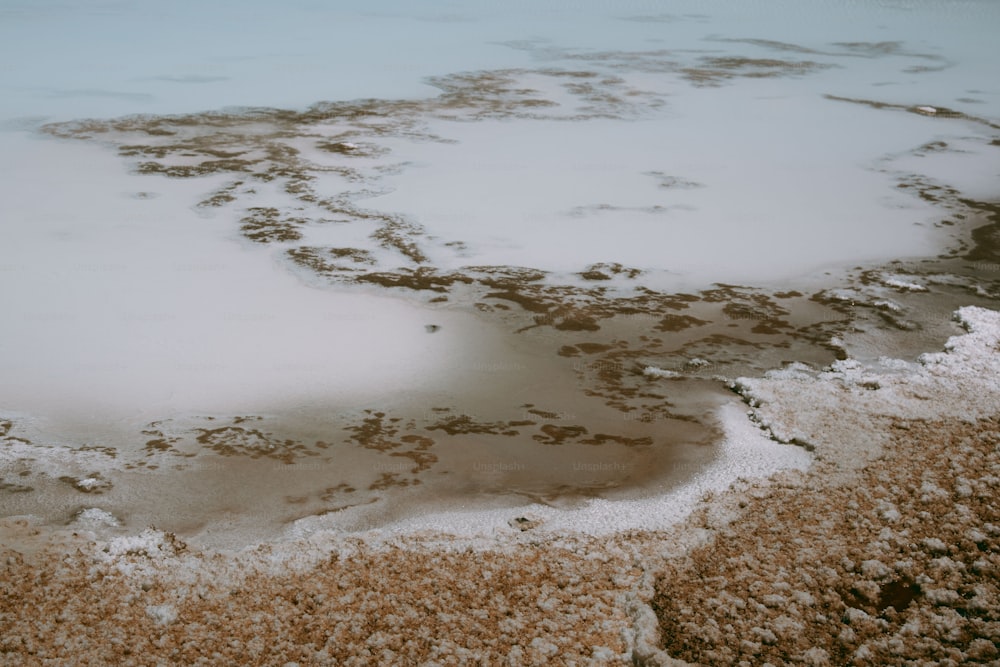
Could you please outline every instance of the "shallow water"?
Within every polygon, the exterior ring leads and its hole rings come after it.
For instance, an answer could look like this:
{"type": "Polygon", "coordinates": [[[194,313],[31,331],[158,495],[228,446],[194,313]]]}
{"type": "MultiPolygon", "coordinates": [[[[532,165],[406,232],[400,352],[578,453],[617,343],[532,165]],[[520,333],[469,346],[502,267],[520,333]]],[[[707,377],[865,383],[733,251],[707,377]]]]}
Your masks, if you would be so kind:
{"type": "Polygon", "coordinates": [[[990,224],[1000,163],[1000,91],[994,78],[996,3],[969,2],[674,4],[666,14],[659,3],[462,4],[434,13],[400,4],[269,7],[130,2],[91,8],[7,2],[0,25],[1,54],[26,66],[0,75],[0,200],[4,201],[0,414],[5,423],[0,515],[31,513],[64,523],[85,507],[103,507],[128,525],[154,524],[219,544],[266,538],[301,517],[322,514],[332,526],[360,530],[442,506],[581,505],[586,498],[658,494],[690,479],[718,455],[718,407],[734,402],[724,381],[796,361],[821,366],[845,355],[914,357],[956,332],[949,313],[960,304],[993,304],[998,294],[996,248],[970,251],[969,230],[990,224]]]}

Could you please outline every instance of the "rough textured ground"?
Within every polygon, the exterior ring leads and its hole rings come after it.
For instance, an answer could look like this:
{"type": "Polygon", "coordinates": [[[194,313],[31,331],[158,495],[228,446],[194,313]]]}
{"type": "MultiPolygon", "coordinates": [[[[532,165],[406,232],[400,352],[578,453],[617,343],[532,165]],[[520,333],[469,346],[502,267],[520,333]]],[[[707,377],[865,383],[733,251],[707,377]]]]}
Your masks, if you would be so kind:
{"type": "Polygon", "coordinates": [[[66,535],[67,542],[26,555],[4,548],[0,583],[0,662],[7,664],[375,664],[670,664],[667,655],[700,664],[998,664],[1000,635],[1000,450],[1000,418],[968,423],[954,420],[885,423],[890,440],[884,456],[848,477],[828,474],[835,463],[821,463],[806,474],[783,474],[770,483],[750,483],[700,508],[682,531],[688,544],[700,537],[700,545],[685,550],[682,535],[636,534],[607,539],[531,539],[526,531],[505,547],[449,548],[436,541],[408,540],[395,545],[342,542],[339,552],[290,562],[263,548],[238,557],[191,553],[183,544],[155,531],[102,544],[66,535]],[[657,582],[650,612],[652,576],[657,582]]]}
{"type": "Polygon", "coordinates": [[[344,542],[337,553],[290,562],[263,548],[239,557],[189,553],[184,545],[154,531],[102,545],[81,539],[26,555],[5,548],[0,580],[0,655],[4,664],[369,664],[671,664],[667,655],[700,664],[998,664],[1000,635],[1000,474],[1000,420],[885,423],[891,438],[884,456],[849,477],[827,474],[835,463],[822,463],[806,474],[784,474],[768,483],[749,483],[705,505],[677,535],[639,533],[608,539],[533,540],[527,531],[505,547],[449,548],[438,541],[407,540],[395,545],[344,542]]]}
{"type": "Polygon", "coordinates": [[[703,665],[800,664],[813,665],[998,664],[1000,636],[1000,475],[1000,419],[966,423],[958,420],[884,423],[892,436],[883,457],[832,485],[823,480],[834,464],[820,464],[805,476],[790,476],[770,486],[762,486],[744,501],[747,510],[741,519],[722,529],[714,540],[669,563],[658,581],[654,606],[661,624],[663,648],[672,656],[703,665]]]}
{"type": "Polygon", "coordinates": [[[703,499],[686,523],[668,532],[620,533],[605,538],[555,534],[534,526],[473,540],[423,534],[314,535],[295,543],[265,545],[237,553],[200,552],[157,530],[102,541],[85,532],[56,531],[13,517],[0,524],[0,663],[13,665],[302,664],[508,664],[905,665],[1000,664],[1000,390],[1000,313],[967,307],[958,316],[968,332],[914,364],[838,362],[822,373],[796,368],[734,384],[750,403],[752,416],[777,439],[801,441],[816,450],[816,464],[806,472],[784,472],[765,480],[741,480],[725,493],[703,499]]]}
{"type": "Polygon", "coordinates": [[[512,664],[582,664],[620,661],[627,648],[623,630],[630,625],[620,592],[629,590],[638,573],[623,553],[614,556],[606,549],[527,547],[516,556],[498,551],[442,551],[430,549],[371,549],[361,545],[301,569],[262,570],[260,561],[236,569],[233,561],[188,555],[176,542],[156,540],[121,557],[106,560],[79,552],[61,559],[52,555],[28,560],[8,551],[2,576],[3,606],[0,650],[3,664],[286,664],[512,664]]]}

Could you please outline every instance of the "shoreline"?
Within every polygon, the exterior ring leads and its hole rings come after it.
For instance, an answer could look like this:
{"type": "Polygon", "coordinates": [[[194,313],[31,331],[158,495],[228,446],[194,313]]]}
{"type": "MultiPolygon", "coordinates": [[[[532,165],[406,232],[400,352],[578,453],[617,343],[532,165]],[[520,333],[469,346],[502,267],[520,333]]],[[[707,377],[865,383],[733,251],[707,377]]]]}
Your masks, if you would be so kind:
{"type": "MultiPolygon", "coordinates": [[[[466,532],[476,516],[486,519],[494,531],[506,531],[519,514],[532,514],[531,525],[573,525],[572,514],[615,517],[610,507],[654,507],[672,497],[692,498],[690,490],[726,457],[726,437],[712,436],[711,461],[694,450],[660,453],[606,442],[598,447],[580,444],[582,422],[599,431],[579,415],[579,386],[605,400],[620,429],[651,434],[694,417],[709,431],[716,428],[719,406],[733,406],[722,392],[738,377],[784,367],[787,356],[815,369],[849,356],[870,363],[890,350],[908,362],[955,331],[950,309],[979,292],[978,304],[996,303],[1000,285],[984,261],[996,256],[996,247],[979,243],[973,264],[956,257],[858,269],[838,286],[796,297],[752,288],[719,288],[683,298],[683,309],[670,311],[676,295],[663,295],[666,317],[654,319],[659,300],[642,306],[649,314],[619,315],[635,303],[612,296],[581,305],[599,325],[597,331],[560,330],[558,318],[549,317],[519,334],[532,311],[476,312],[476,325],[497,332],[495,353],[470,350],[462,381],[421,409],[419,399],[404,430],[391,426],[387,416],[357,431],[372,418],[359,407],[345,436],[358,446],[353,470],[373,472],[399,489],[351,497],[338,490],[330,470],[345,476],[340,486],[354,482],[343,463],[320,464],[307,447],[276,445],[293,433],[272,417],[238,417],[228,426],[222,414],[214,426],[158,426],[132,481],[122,488],[159,488],[164,497],[192,471],[200,477],[209,503],[231,482],[241,489],[274,487],[274,480],[286,478],[300,490],[248,497],[259,505],[243,511],[231,503],[197,517],[182,506],[176,522],[161,511],[140,520],[128,493],[109,504],[116,469],[129,469],[137,463],[100,447],[51,450],[56,471],[41,489],[67,497],[51,524],[69,526],[85,508],[111,513],[102,529],[109,536],[152,524],[177,532],[192,543],[229,549],[302,535],[307,526],[356,534],[411,525],[417,531],[426,519],[439,531],[448,525],[440,511],[460,502],[483,512],[455,518],[466,532]],[[549,403],[531,408],[483,404],[484,412],[468,401],[480,385],[500,392],[504,381],[513,393],[532,376],[546,381],[535,389],[549,396],[549,403]],[[734,340],[755,341],[756,361],[732,355],[731,345],[697,347],[732,327],[741,332],[734,340]],[[676,348],[667,354],[645,343],[629,349],[657,322],[676,348]],[[628,396],[653,390],[670,398],[659,408],[629,407],[628,396]],[[520,450],[499,431],[514,428],[517,441],[548,439],[553,445],[520,450]],[[191,433],[218,431],[229,439],[182,444],[185,428],[191,433]],[[309,500],[300,487],[306,478],[330,500],[309,500]],[[563,467],[565,481],[577,485],[560,490],[551,479],[553,465],[563,467]],[[462,382],[472,390],[461,403],[453,403],[462,382]],[[634,480],[634,471],[651,464],[656,473],[634,480]],[[272,433],[265,441],[246,440],[245,433],[272,433]],[[266,497],[268,524],[258,521],[266,497]],[[451,413],[427,408],[450,403],[451,413]],[[767,348],[778,355],[772,359],[759,353],[767,348]],[[549,486],[535,491],[535,477],[549,486]],[[413,488],[402,484],[415,472],[413,488]],[[481,450],[467,450],[471,438],[481,450]],[[112,466],[101,474],[102,458],[112,466]],[[427,449],[426,437],[438,442],[427,449]]],[[[51,448],[30,443],[15,421],[6,427],[6,460],[20,448],[36,460],[51,448]]],[[[462,313],[430,310],[428,318],[447,323],[462,313]]],[[[6,483],[30,489],[27,468],[6,483]]],[[[319,437],[297,425],[296,443],[319,437]]],[[[302,411],[284,417],[284,422],[302,421],[302,411]]],[[[20,493],[11,497],[22,507],[30,496],[20,493]]],[[[533,298],[544,304],[549,298],[543,291],[533,298]]],[[[624,521],[632,529],[651,525],[624,521]]]]}
{"type": "MultiPolygon", "coordinates": [[[[37,626],[35,618],[4,608],[4,654],[15,662],[83,654],[127,664],[154,656],[187,660],[195,639],[198,651],[212,650],[218,659],[323,661],[449,659],[474,650],[478,655],[538,664],[557,654],[587,663],[681,665],[680,657],[704,664],[726,664],[735,659],[874,665],[916,657],[979,661],[994,659],[1000,623],[990,615],[1000,601],[995,575],[1000,567],[1000,509],[994,500],[1000,452],[1000,354],[1000,312],[969,308],[960,311],[968,330],[915,366],[845,364],[833,372],[748,380],[741,389],[778,438],[809,433],[819,461],[807,470],[742,481],[699,502],[683,523],[658,531],[628,529],[597,536],[578,531],[512,530],[502,539],[472,541],[431,532],[364,536],[316,533],[286,545],[263,545],[233,553],[201,551],[157,530],[100,542],[66,532],[59,543],[20,553],[6,548],[0,584],[19,609],[49,609],[71,629],[84,622],[110,640],[95,643],[76,631],[55,643],[61,625],[37,626]],[[922,628],[920,645],[905,640],[917,623],[922,628]],[[707,620],[726,613],[733,630],[707,620]],[[795,430],[774,419],[795,415],[795,430]],[[829,430],[831,417],[842,420],[842,428],[829,430]],[[266,606],[266,622],[254,615],[266,606]],[[829,413],[831,398],[841,407],[829,413]]],[[[4,520],[4,545],[38,538],[30,525],[4,520]]]]}
{"type": "MultiPolygon", "coordinates": [[[[657,427],[661,422],[627,415],[685,415],[672,404],[687,386],[730,386],[739,393],[721,407],[722,454],[685,485],[646,498],[574,499],[569,508],[512,503],[503,495],[500,509],[447,513],[415,505],[419,517],[394,517],[376,529],[350,530],[325,517],[303,518],[261,540],[204,542],[151,528],[124,527],[96,501],[70,525],[49,525],[21,517],[0,518],[0,584],[8,601],[0,610],[4,657],[21,664],[87,654],[98,660],[139,664],[150,655],[170,660],[194,660],[192,641],[213,651],[214,659],[298,660],[309,665],[338,660],[446,660],[472,654],[535,664],[566,655],[584,664],[729,664],[734,660],[871,665],[903,660],[900,645],[920,627],[923,656],[987,662],[1000,631],[986,612],[1000,601],[990,583],[999,566],[993,478],[976,464],[997,453],[999,400],[998,242],[984,225],[997,208],[982,204],[973,247],[949,248],[950,256],[860,267],[810,293],[718,285],[700,293],[620,296],[556,289],[512,276],[486,277],[502,295],[480,310],[481,320],[551,358],[632,428],[657,427]],[[941,511],[966,532],[957,534],[923,516],[927,502],[941,511]],[[41,608],[68,625],[38,627],[20,609],[41,608]],[[786,572],[760,563],[794,563],[813,578],[790,582],[786,572]],[[963,448],[962,471],[948,469],[949,447],[963,448]],[[635,407],[634,396],[653,392],[660,408],[635,407]],[[724,565],[732,569],[733,589],[709,574],[724,565]],[[952,315],[970,301],[993,309],[963,308],[964,335],[952,315]],[[929,500],[891,490],[921,488],[929,500]],[[111,639],[94,643],[82,626],[111,639]],[[974,397],[977,423],[964,421],[974,397]],[[904,567],[889,557],[898,552],[913,562],[904,567]],[[763,584],[740,588],[751,574],[763,584]],[[956,505],[976,509],[953,518],[956,505]],[[846,515],[855,523],[830,525],[846,515]]],[[[381,416],[375,429],[353,431],[378,457],[411,443],[408,460],[419,468],[423,428],[439,424],[493,438],[499,416],[433,420],[389,433],[381,416]]],[[[566,428],[566,406],[537,404],[533,428],[560,447],[597,436],[566,428]]],[[[478,373],[498,375],[518,370],[507,356],[475,361],[478,373]]],[[[511,461],[489,460],[472,469],[484,474],[519,472],[511,461]]],[[[364,524],[363,507],[338,510],[347,523],[364,524]]],[[[578,472],[599,472],[608,461],[579,462],[578,472]]],[[[259,445],[242,443],[251,464],[259,445]]],[[[516,406],[503,428],[525,416],[516,406]]],[[[237,511],[215,528],[233,529],[237,511]]]]}

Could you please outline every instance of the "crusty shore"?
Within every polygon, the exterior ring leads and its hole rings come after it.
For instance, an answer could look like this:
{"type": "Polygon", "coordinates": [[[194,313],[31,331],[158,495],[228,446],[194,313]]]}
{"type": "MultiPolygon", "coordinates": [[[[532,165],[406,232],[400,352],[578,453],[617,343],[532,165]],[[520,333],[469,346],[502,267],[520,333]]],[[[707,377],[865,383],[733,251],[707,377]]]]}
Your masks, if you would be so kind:
{"type": "Polygon", "coordinates": [[[817,376],[798,371],[740,385],[756,419],[780,439],[794,437],[815,450],[817,462],[806,472],[783,472],[764,480],[741,480],[728,491],[703,500],[686,522],[669,531],[621,533],[606,538],[516,530],[491,544],[420,534],[373,540],[360,536],[259,547],[236,554],[198,552],[158,531],[103,542],[64,532],[46,535],[28,521],[4,520],[4,548],[0,563],[0,655],[4,664],[515,664],[806,664],[811,665],[998,664],[1000,635],[1000,392],[996,392],[1000,313],[965,308],[959,313],[969,333],[950,340],[945,353],[930,355],[912,368],[873,369],[849,363],[817,376]]]}

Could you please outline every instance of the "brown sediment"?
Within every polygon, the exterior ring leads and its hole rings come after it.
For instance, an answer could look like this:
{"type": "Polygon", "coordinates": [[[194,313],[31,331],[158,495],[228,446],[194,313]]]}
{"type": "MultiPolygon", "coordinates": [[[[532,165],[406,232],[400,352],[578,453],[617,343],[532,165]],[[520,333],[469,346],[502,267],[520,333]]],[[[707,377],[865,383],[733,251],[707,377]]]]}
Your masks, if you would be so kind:
{"type": "Polygon", "coordinates": [[[532,407],[530,403],[522,407],[526,408],[528,413],[541,417],[545,419],[557,419],[560,417],[559,413],[548,411],[543,410],[532,407]]]}
{"type": "Polygon", "coordinates": [[[366,416],[357,424],[345,426],[344,430],[353,434],[350,439],[365,448],[383,451],[397,447],[401,444],[392,440],[399,431],[399,427],[393,422],[388,422],[386,414],[380,411],[365,410],[366,416]]]}
{"type": "Polygon", "coordinates": [[[81,452],[96,452],[104,455],[112,459],[116,458],[120,452],[113,447],[98,445],[82,445],[76,448],[76,451],[81,452]]]}
{"type": "Polygon", "coordinates": [[[540,427],[540,433],[532,436],[535,441],[548,445],[558,445],[562,444],[567,440],[577,440],[588,432],[586,428],[582,426],[559,426],[552,424],[545,424],[540,427]]]}
{"type": "Polygon", "coordinates": [[[362,270],[355,265],[371,265],[375,263],[369,251],[355,248],[325,248],[304,246],[287,249],[287,255],[296,263],[307,268],[320,275],[335,273],[353,272],[362,270]],[[336,263],[336,260],[345,260],[349,260],[352,264],[336,263]]]}
{"type": "Polygon", "coordinates": [[[473,279],[460,273],[441,273],[435,269],[427,267],[422,267],[415,269],[404,268],[393,272],[372,272],[360,274],[353,277],[356,282],[376,284],[383,287],[394,288],[400,287],[418,291],[423,290],[435,292],[447,292],[449,288],[457,284],[467,284],[472,283],[473,279]]]}
{"type": "Polygon", "coordinates": [[[596,433],[592,437],[579,440],[582,444],[595,445],[605,445],[611,443],[632,447],[637,446],[648,446],[653,444],[653,438],[649,436],[637,437],[633,438],[619,435],[600,433],[596,433]]]}
{"type": "Polygon", "coordinates": [[[664,332],[677,332],[691,327],[709,324],[708,321],[685,315],[680,315],[668,314],[659,320],[656,330],[664,332]]]}
{"type": "Polygon", "coordinates": [[[590,313],[589,309],[581,309],[567,308],[558,312],[558,321],[553,325],[555,329],[562,331],[596,331],[600,329],[597,319],[590,313]]]}
{"type": "Polygon", "coordinates": [[[34,491],[33,487],[16,483],[17,482],[7,482],[0,479],[0,491],[10,493],[24,493],[34,491]]]}
{"type": "Polygon", "coordinates": [[[341,493],[352,493],[356,492],[356,488],[345,482],[332,487],[329,487],[323,490],[320,496],[321,500],[328,502],[341,493]]]}
{"type": "Polygon", "coordinates": [[[112,482],[106,479],[99,473],[94,473],[80,478],[64,475],[59,477],[59,481],[71,486],[76,490],[83,493],[99,495],[113,488],[112,482]]]}
{"type": "Polygon", "coordinates": [[[812,61],[795,61],[759,58],[706,56],[701,58],[698,66],[681,68],[681,72],[686,79],[697,85],[706,86],[718,85],[725,80],[739,77],[754,78],[766,78],[796,76],[834,67],[834,65],[812,61]]]}
{"type": "Polygon", "coordinates": [[[163,452],[172,450],[172,443],[163,438],[155,438],[146,442],[145,449],[150,452],[163,452]]]}
{"type": "Polygon", "coordinates": [[[421,484],[420,480],[415,478],[401,479],[399,473],[381,473],[378,479],[369,485],[368,490],[376,491],[389,489],[395,487],[404,487],[413,486],[421,484]]]}
{"type": "Polygon", "coordinates": [[[422,230],[419,226],[400,219],[385,219],[380,227],[371,234],[371,238],[377,241],[381,247],[391,250],[396,250],[405,257],[416,263],[421,264],[427,261],[427,258],[413,238],[422,234],[422,230]]]}
{"type": "Polygon", "coordinates": [[[712,41],[749,44],[777,51],[837,57],[845,57],[880,58],[890,56],[935,62],[935,65],[914,65],[903,69],[904,72],[913,73],[939,71],[946,69],[954,64],[939,54],[915,52],[906,49],[903,42],[893,41],[870,42],[866,41],[844,42],[836,42],[831,44],[836,50],[825,50],[812,48],[790,43],[772,40],[745,38],[722,38],[714,37],[712,41]]]}
{"type": "Polygon", "coordinates": [[[996,575],[1000,567],[1000,510],[995,500],[993,471],[999,467],[1000,420],[994,418],[972,423],[965,421],[887,421],[884,426],[892,441],[882,456],[845,480],[834,475],[822,464],[802,478],[789,478],[756,490],[741,502],[740,520],[719,528],[712,539],[683,558],[671,560],[659,579],[653,604],[662,629],[662,647],[675,658],[709,665],[751,662],[874,665],[919,661],[987,663],[998,657],[1000,595],[996,575]]]}
{"type": "Polygon", "coordinates": [[[255,207],[247,209],[248,214],[241,219],[241,225],[240,229],[244,236],[253,241],[263,243],[297,241],[303,237],[299,228],[308,223],[308,219],[282,215],[278,209],[271,207],[255,207]]]}
{"type": "Polygon", "coordinates": [[[409,471],[414,474],[430,469],[439,459],[437,456],[425,451],[408,451],[406,452],[392,452],[389,456],[398,457],[410,458],[414,463],[414,467],[409,471]]]}
{"type": "Polygon", "coordinates": [[[254,459],[264,457],[278,460],[289,465],[301,457],[310,457],[319,456],[317,452],[304,444],[291,439],[277,437],[261,430],[232,425],[210,429],[200,428],[194,430],[199,433],[195,441],[221,456],[244,456],[254,459]]]}
{"type": "Polygon", "coordinates": [[[195,165],[190,166],[182,165],[165,165],[152,161],[142,162],[136,167],[139,174],[159,174],[176,178],[188,178],[219,173],[246,172],[250,170],[251,163],[244,160],[207,160],[195,165]]]}
{"type": "Polygon", "coordinates": [[[921,104],[907,105],[876,100],[844,97],[826,93],[825,98],[830,100],[848,102],[868,106],[875,109],[884,109],[902,111],[935,118],[959,118],[981,124],[993,129],[1000,129],[999,125],[985,118],[968,114],[941,106],[933,105],[929,107],[935,111],[931,112],[923,109],[921,104]]]}
{"type": "Polygon", "coordinates": [[[968,198],[963,198],[959,200],[971,210],[979,212],[988,222],[975,228],[971,231],[972,249],[963,258],[972,261],[1000,263],[1000,204],[973,200],[968,198]]]}
{"type": "Polygon", "coordinates": [[[577,274],[586,280],[610,280],[612,277],[620,275],[630,279],[634,279],[641,275],[643,271],[639,269],[626,267],[618,263],[598,263],[590,265],[587,269],[577,274]]]}
{"type": "Polygon", "coordinates": [[[519,420],[504,422],[479,422],[472,416],[463,414],[461,415],[450,415],[427,427],[427,431],[442,431],[451,436],[473,434],[515,436],[520,434],[517,428],[532,424],[530,420],[519,420]]]}

